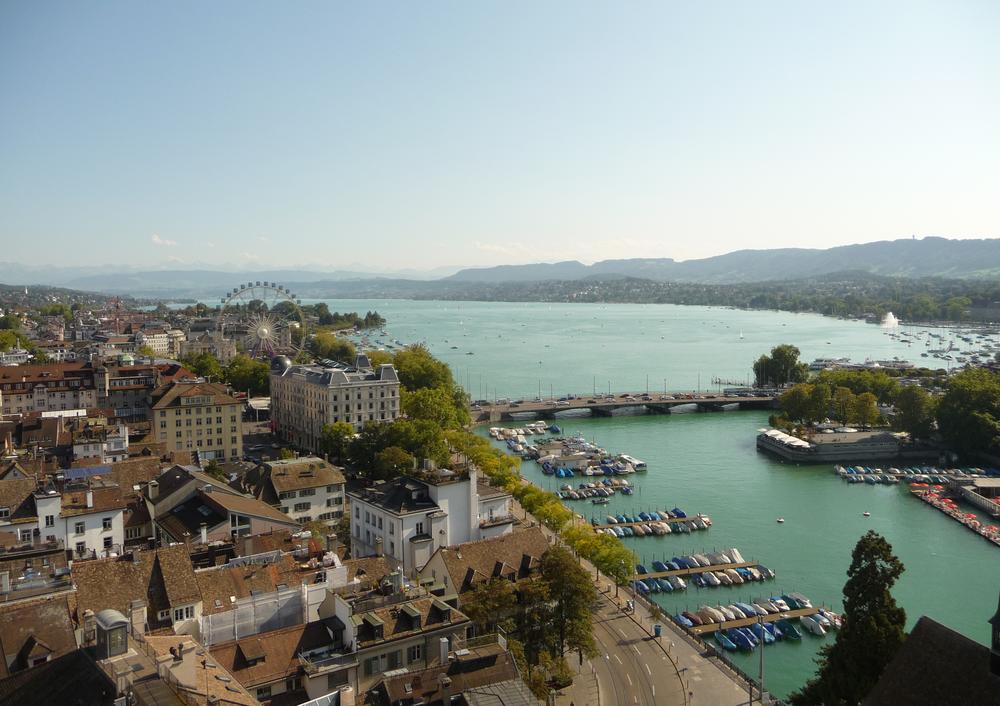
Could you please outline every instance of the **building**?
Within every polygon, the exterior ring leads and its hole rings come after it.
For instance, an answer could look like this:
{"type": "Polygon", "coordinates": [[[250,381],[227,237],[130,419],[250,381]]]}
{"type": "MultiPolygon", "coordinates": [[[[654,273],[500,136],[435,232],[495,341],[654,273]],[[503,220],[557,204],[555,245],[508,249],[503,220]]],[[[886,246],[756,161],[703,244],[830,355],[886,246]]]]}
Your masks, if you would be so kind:
{"type": "Polygon", "coordinates": [[[192,466],[174,466],[146,485],[144,496],[155,539],[163,543],[190,541],[204,543],[285,530],[298,531],[300,527],[298,523],[265,502],[243,494],[226,484],[202,472],[200,468],[192,466]]]}
{"type": "Polygon", "coordinates": [[[27,541],[23,541],[13,532],[0,532],[0,602],[15,601],[71,589],[72,585],[69,575],[69,567],[64,544],[60,542],[46,542],[34,537],[27,541]]]}
{"type": "Polygon", "coordinates": [[[374,369],[365,355],[359,355],[352,367],[341,364],[321,365],[292,365],[286,357],[277,357],[272,362],[270,378],[271,414],[273,428],[280,437],[314,453],[320,452],[321,429],[325,425],[342,421],[350,424],[358,431],[370,422],[391,422],[400,415],[400,384],[394,367],[390,364],[383,364],[374,369]]]}
{"type": "Polygon", "coordinates": [[[315,456],[307,456],[299,458],[264,462],[243,477],[248,491],[257,498],[275,507],[299,523],[304,523],[317,520],[332,524],[344,514],[345,480],[342,470],[315,456]]]}
{"type": "Polygon", "coordinates": [[[137,551],[121,557],[74,563],[71,576],[76,587],[77,622],[82,624],[87,610],[96,615],[105,609],[112,609],[129,618],[134,631],[141,633],[169,628],[178,633],[195,633],[202,611],[202,598],[187,548],[183,544],[149,551],[137,551]]]}
{"type": "Polygon", "coordinates": [[[78,559],[106,556],[121,552],[124,542],[124,512],[127,505],[118,486],[104,481],[91,480],[82,482],[74,481],[65,484],[61,490],[51,484],[33,493],[38,523],[32,532],[47,542],[61,543],[78,559]]]}
{"type": "Polygon", "coordinates": [[[399,564],[407,575],[412,575],[427,562],[438,548],[504,535],[511,532],[514,522],[510,493],[479,482],[477,469],[460,458],[452,469],[438,469],[428,460],[422,472],[375,485],[371,488],[348,492],[351,506],[351,540],[352,554],[357,557],[384,554],[399,564]]]}
{"type": "Polygon", "coordinates": [[[3,628],[0,632],[0,679],[16,672],[39,666],[77,649],[77,643],[67,598],[62,596],[51,600],[43,599],[25,603],[16,603],[0,607],[0,624],[3,628]]]}
{"type": "Polygon", "coordinates": [[[129,440],[129,430],[126,424],[106,424],[104,419],[97,422],[84,421],[81,429],[73,433],[73,460],[91,459],[101,464],[108,464],[126,460],[128,456],[129,440]]]}
{"type": "Polygon", "coordinates": [[[223,364],[228,363],[237,353],[236,345],[234,341],[227,339],[219,331],[204,331],[196,334],[188,333],[189,339],[180,343],[179,357],[195,356],[207,353],[213,356],[223,364]]]}
{"type": "Polygon", "coordinates": [[[808,441],[785,433],[775,429],[770,429],[759,434],[756,438],[757,448],[789,460],[810,463],[832,463],[842,461],[883,460],[900,458],[901,447],[897,436],[887,431],[864,431],[852,430],[813,434],[808,441]]]}
{"type": "Polygon", "coordinates": [[[463,544],[456,546],[438,548],[419,572],[420,581],[428,580],[442,586],[446,594],[462,594],[497,578],[504,578],[515,582],[536,575],[543,555],[549,548],[549,542],[540,527],[535,526],[493,538],[463,544]]]}
{"type": "Polygon", "coordinates": [[[234,460],[242,457],[243,445],[242,407],[240,402],[231,395],[225,386],[217,383],[183,381],[177,380],[154,391],[151,397],[149,416],[157,440],[166,444],[169,451],[197,450],[200,458],[207,460],[234,460]]]}
{"type": "MultiPolygon", "coordinates": [[[[165,681],[175,684],[178,692],[184,694],[185,700],[177,703],[189,703],[208,706],[220,705],[231,706],[259,706],[260,702],[235,679],[223,666],[205,659],[206,651],[203,646],[188,636],[175,635],[151,636],[143,638],[155,660],[157,668],[163,672],[165,681]]],[[[164,701],[157,700],[149,705],[158,705],[164,701]]]]}
{"type": "Polygon", "coordinates": [[[75,650],[32,669],[19,671],[4,679],[0,679],[0,704],[14,706],[51,706],[55,704],[86,704],[90,706],[112,706],[116,703],[117,691],[113,682],[95,663],[94,659],[82,650],[75,650]]]}
{"type": "Polygon", "coordinates": [[[992,628],[991,647],[987,647],[925,616],[921,617],[894,657],[885,668],[875,685],[863,701],[864,706],[931,706],[975,704],[979,705],[1000,704],[1000,607],[990,622],[992,628]]]}

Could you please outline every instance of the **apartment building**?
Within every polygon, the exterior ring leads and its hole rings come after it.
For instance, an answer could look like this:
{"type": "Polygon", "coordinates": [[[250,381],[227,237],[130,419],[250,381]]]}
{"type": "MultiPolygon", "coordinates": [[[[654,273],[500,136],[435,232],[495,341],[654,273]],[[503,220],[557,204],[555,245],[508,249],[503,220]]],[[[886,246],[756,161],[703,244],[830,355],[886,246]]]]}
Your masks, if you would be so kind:
{"type": "Polygon", "coordinates": [[[332,524],[343,516],[345,497],[345,479],[342,469],[313,455],[298,458],[265,462],[249,472],[243,479],[248,491],[257,498],[277,508],[283,513],[300,523],[316,520],[332,524]]]}
{"type": "Polygon", "coordinates": [[[280,437],[314,453],[318,453],[322,427],[327,424],[343,421],[360,430],[369,422],[391,422],[400,415],[400,383],[392,364],[383,364],[374,369],[366,356],[359,355],[352,366],[342,364],[320,365],[292,365],[286,357],[277,357],[272,362],[270,380],[272,425],[280,437]]]}
{"type": "Polygon", "coordinates": [[[243,450],[242,404],[231,395],[223,384],[177,380],[154,391],[151,397],[149,416],[156,439],[165,444],[168,451],[197,451],[202,459],[233,460],[241,458],[243,450]]]}
{"type": "Polygon", "coordinates": [[[512,511],[512,495],[478,480],[478,468],[459,459],[451,469],[437,469],[432,462],[426,462],[420,473],[377,484],[371,488],[348,492],[351,508],[351,544],[353,556],[359,557],[383,554],[401,566],[406,575],[412,575],[425,565],[438,548],[504,535],[511,532],[515,521],[512,511]]]}

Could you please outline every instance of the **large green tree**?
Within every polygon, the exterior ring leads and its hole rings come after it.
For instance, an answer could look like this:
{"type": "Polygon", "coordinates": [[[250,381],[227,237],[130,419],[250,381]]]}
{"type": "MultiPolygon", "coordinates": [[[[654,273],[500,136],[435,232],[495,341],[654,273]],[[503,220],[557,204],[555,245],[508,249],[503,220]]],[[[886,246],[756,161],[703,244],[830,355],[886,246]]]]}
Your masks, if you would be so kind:
{"type": "Polygon", "coordinates": [[[890,591],[904,570],[904,566],[893,553],[891,544],[875,531],[868,531],[854,547],[844,589],[844,621],[833,645],[824,647],[819,658],[817,675],[789,699],[793,706],[854,706],[862,702],[904,640],[905,610],[897,605],[890,591]]]}
{"type": "Polygon", "coordinates": [[[953,445],[955,449],[964,454],[992,451],[1000,445],[1000,374],[984,369],[969,369],[956,374],[949,382],[947,390],[937,405],[937,419],[939,428],[945,439],[953,445]]]}
{"type": "Polygon", "coordinates": [[[412,392],[425,388],[445,388],[450,389],[454,383],[451,371],[447,364],[433,357],[428,349],[419,343],[400,350],[395,356],[394,362],[401,384],[408,390],[412,392]]]}
{"type": "Polygon", "coordinates": [[[855,396],[854,407],[854,418],[858,424],[864,427],[872,427],[878,421],[879,415],[876,396],[870,392],[865,392],[855,396]]]}
{"type": "Polygon", "coordinates": [[[320,331],[310,338],[308,342],[308,348],[318,359],[327,359],[344,362],[353,363],[356,356],[356,349],[350,341],[339,337],[329,331],[320,331]]]}
{"type": "Polygon", "coordinates": [[[799,361],[800,350],[795,346],[788,344],[783,344],[773,347],[769,355],[762,355],[752,364],[757,386],[782,385],[804,381],[808,375],[808,365],[799,361]]]}
{"type": "Polygon", "coordinates": [[[571,553],[561,546],[553,546],[543,555],[540,564],[542,580],[546,583],[549,593],[554,654],[562,658],[568,650],[577,650],[587,657],[596,654],[596,643],[593,636],[592,605],[598,597],[590,575],[578,563],[571,553]]]}
{"type": "Polygon", "coordinates": [[[509,632],[514,628],[514,615],[518,602],[518,598],[515,583],[504,578],[495,578],[478,585],[462,598],[462,611],[472,620],[479,634],[493,632],[498,626],[509,632]]]}
{"type": "Polygon", "coordinates": [[[855,395],[849,388],[840,386],[836,388],[833,394],[832,405],[833,414],[835,419],[843,424],[849,424],[853,420],[853,416],[855,401],[855,395]]]}
{"type": "Polygon", "coordinates": [[[896,397],[894,405],[896,412],[894,423],[899,430],[907,432],[914,439],[928,437],[932,431],[934,418],[935,400],[924,388],[914,385],[909,385],[902,388],[896,397]]]}
{"type": "Polygon", "coordinates": [[[348,446],[355,433],[352,424],[343,421],[339,421],[324,425],[321,429],[319,445],[322,452],[328,454],[341,462],[345,460],[348,446]]]}
{"type": "Polygon", "coordinates": [[[220,362],[215,356],[208,352],[203,352],[198,354],[183,357],[180,362],[197,375],[215,381],[222,381],[224,378],[224,370],[220,362]]]}
{"type": "Polygon", "coordinates": [[[225,377],[229,384],[237,391],[249,391],[251,396],[265,396],[269,394],[270,371],[268,363],[262,360],[253,359],[244,355],[237,355],[229,361],[225,369],[225,377]]]}

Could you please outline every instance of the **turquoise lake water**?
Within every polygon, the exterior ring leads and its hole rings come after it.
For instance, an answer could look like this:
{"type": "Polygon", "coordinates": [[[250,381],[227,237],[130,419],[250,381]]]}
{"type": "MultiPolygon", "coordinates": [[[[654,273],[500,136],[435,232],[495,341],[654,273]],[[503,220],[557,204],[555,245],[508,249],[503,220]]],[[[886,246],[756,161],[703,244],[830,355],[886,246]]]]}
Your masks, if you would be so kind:
{"type": "MultiPolygon", "coordinates": [[[[611,452],[631,454],[648,462],[649,472],[628,476],[636,487],[635,496],[614,498],[608,506],[593,506],[587,500],[568,504],[585,516],[679,507],[690,513],[708,513],[715,523],[708,531],[626,540],[644,563],[680,554],[738,547],[746,559],[759,561],[778,573],[775,581],[657,595],[657,599],[668,612],[796,591],[840,611],[841,592],[854,543],[870,528],[887,536],[907,570],[893,593],[906,610],[910,627],[924,613],[984,644],[1000,587],[1000,550],[938,512],[909,496],[905,486],[846,485],[826,466],[800,466],[779,462],[755,450],[755,430],[767,424],[767,413],[750,411],[561,420],[565,433],[579,432],[611,452]]],[[[921,349],[889,338],[878,326],[802,314],[663,305],[571,305],[387,301],[328,301],[332,311],[378,311],[388,319],[387,336],[371,335],[372,340],[425,341],[434,354],[447,361],[474,397],[527,397],[574,392],[641,390],[663,390],[664,377],[670,390],[707,389],[712,376],[745,380],[755,357],[779,343],[795,343],[805,359],[847,356],[855,360],[908,357],[918,362],[921,349]]],[[[776,695],[787,695],[813,673],[815,652],[825,639],[806,636],[802,642],[771,645],[766,650],[766,685],[776,695]]],[[[554,490],[567,481],[544,476],[533,461],[522,464],[525,477],[554,490]]],[[[736,654],[733,658],[746,672],[757,674],[757,656],[736,654]]]]}

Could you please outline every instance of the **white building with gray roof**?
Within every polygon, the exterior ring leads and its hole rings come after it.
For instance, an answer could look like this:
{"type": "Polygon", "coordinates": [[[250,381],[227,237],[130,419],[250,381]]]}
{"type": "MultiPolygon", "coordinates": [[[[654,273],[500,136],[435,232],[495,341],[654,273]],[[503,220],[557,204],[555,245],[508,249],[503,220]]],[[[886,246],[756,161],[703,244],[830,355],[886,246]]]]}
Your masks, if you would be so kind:
{"type": "Polygon", "coordinates": [[[353,365],[329,362],[317,365],[293,365],[285,356],[272,360],[270,379],[271,403],[271,416],[274,429],[280,437],[314,453],[320,453],[319,442],[323,425],[342,421],[351,424],[357,432],[370,422],[391,422],[400,416],[400,382],[392,364],[383,364],[374,369],[366,355],[358,355],[353,365]]]}

